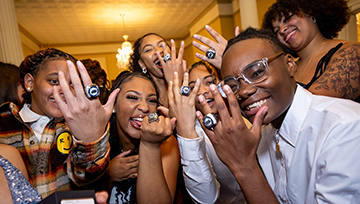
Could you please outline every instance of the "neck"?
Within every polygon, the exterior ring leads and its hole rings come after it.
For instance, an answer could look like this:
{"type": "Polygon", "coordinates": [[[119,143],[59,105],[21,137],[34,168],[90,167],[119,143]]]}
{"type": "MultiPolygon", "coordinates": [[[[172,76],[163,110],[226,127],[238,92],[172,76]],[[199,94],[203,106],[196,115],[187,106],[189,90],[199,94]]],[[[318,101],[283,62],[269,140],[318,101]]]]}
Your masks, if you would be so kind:
{"type": "Polygon", "coordinates": [[[306,61],[307,61],[312,57],[317,54],[317,53],[324,43],[325,43],[326,39],[319,33],[319,34],[315,36],[307,46],[300,51],[297,52],[297,53],[301,60],[306,61]]]}
{"type": "Polygon", "coordinates": [[[135,146],[135,144],[137,141],[137,139],[133,138],[129,135],[122,131],[122,130],[119,124],[117,122],[117,130],[118,136],[120,140],[122,147],[122,151],[126,151],[130,149],[133,150],[134,150],[135,146]]]}
{"type": "Polygon", "coordinates": [[[167,83],[165,79],[163,78],[158,78],[151,75],[151,76],[157,87],[157,89],[159,93],[159,100],[160,104],[166,107],[168,107],[168,103],[167,88],[167,83]]]}

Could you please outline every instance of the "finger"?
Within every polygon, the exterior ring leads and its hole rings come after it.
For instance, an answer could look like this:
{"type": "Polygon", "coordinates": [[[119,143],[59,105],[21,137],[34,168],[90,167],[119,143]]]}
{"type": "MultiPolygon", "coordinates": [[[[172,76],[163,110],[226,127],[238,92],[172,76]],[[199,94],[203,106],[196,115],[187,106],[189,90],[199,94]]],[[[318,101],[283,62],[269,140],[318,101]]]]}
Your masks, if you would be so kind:
{"type": "Polygon", "coordinates": [[[211,113],[211,109],[206,100],[204,96],[203,95],[199,95],[198,97],[200,104],[201,105],[204,112],[203,114],[205,115],[209,113],[211,113]]]}
{"type": "Polygon", "coordinates": [[[109,96],[107,101],[105,105],[103,105],[103,107],[106,111],[108,113],[113,111],[113,109],[116,97],[118,94],[120,90],[119,88],[118,88],[114,90],[109,96]]]}
{"type": "Polygon", "coordinates": [[[183,86],[188,86],[189,75],[186,71],[184,74],[183,82],[183,86]]]}
{"type": "MultiPolygon", "coordinates": [[[[195,41],[192,42],[193,46],[194,46],[201,51],[205,53],[206,53],[209,48],[209,47],[213,47],[215,43],[211,44],[213,43],[210,43],[210,41],[212,42],[211,40],[207,39],[211,45],[206,46],[202,44],[195,41]]],[[[197,35],[195,33],[194,37],[194,39],[196,35],[198,38],[199,38],[201,37],[198,37],[200,35],[197,35]]],[[[201,38],[205,38],[206,37],[202,37],[202,35],[201,38]]]]}
{"type": "Polygon", "coordinates": [[[95,193],[96,200],[98,204],[106,204],[108,197],[109,196],[107,191],[105,190],[101,191],[95,193]]]}
{"type": "Polygon", "coordinates": [[[260,137],[262,125],[263,125],[265,116],[266,116],[268,109],[268,107],[267,106],[261,107],[254,117],[253,125],[251,129],[251,132],[255,135],[259,137],[260,137]]]}
{"type": "Polygon", "coordinates": [[[173,62],[176,58],[176,47],[175,43],[173,39],[170,40],[171,44],[171,59],[173,62]]]}
{"type": "Polygon", "coordinates": [[[199,58],[199,59],[210,63],[212,60],[214,60],[214,59],[210,59],[206,57],[206,56],[199,53],[195,53],[195,56],[199,58]]]}
{"type": "Polygon", "coordinates": [[[116,156],[116,158],[122,158],[129,154],[131,151],[132,150],[129,150],[125,151],[116,156]]]}
{"type": "MultiPolygon", "coordinates": [[[[67,60],[67,64],[71,80],[72,83],[76,94],[76,96],[78,99],[82,99],[86,98],[85,93],[84,95],[84,90],[83,83],[84,85],[84,86],[92,84],[91,83],[91,81],[89,77],[86,81],[86,76],[82,83],[79,77],[79,75],[74,64],[69,60],[67,60]]],[[[81,63],[79,60],[77,63],[79,67],[78,68],[79,72],[84,74],[84,71],[87,75],[87,72],[85,68],[81,63]],[[81,66],[80,67],[78,62],[80,62],[81,66]]],[[[67,99],[70,95],[68,94],[65,95],[65,91],[64,94],[67,99]]],[[[73,95],[72,92],[71,95],[73,95]]],[[[63,88],[62,90],[64,91],[63,88]]]]}
{"type": "Polygon", "coordinates": [[[178,74],[177,72],[176,72],[174,72],[173,85],[173,94],[175,95],[174,98],[175,100],[179,99],[176,97],[180,95],[179,79],[178,74]]]}
{"type": "Polygon", "coordinates": [[[198,78],[195,83],[195,85],[189,97],[189,100],[194,101],[195,101],[195,97],[197,96],[200,86],[200,79],[198,78]]]}
{"type": "Polygon", "coordinates": [[[209,26],[207,25],[206,24],[205,28],[210,34],[218,43],[222,44],[226,42],[227,42],[227,40],[217,32],[209,26]]]}
{"type": "Polygon", "coordinates": [[[174,116],[173,119],[172,117],[170,121],[172,126],[172,130],[174,130],[176,126],[176,120],[177,120],[174,116]]]}
{"type": "MultiPolygon", "coordinates": [[[[165,67],[166,62],[165,62],[163,57],[162,57],[158,51],[157,50],[156,54],[159,60],[162,67],[165,67]]],[[[164,50],[164,54],[165,56],[165,52],[164,50]]]]}
{"type": "MultiPolygon", "coordinates": [[[[92,84],[91,78],[90,77],[85,67],[81,62],[82,61],[77,61],[78,70],[79,70],[81,78],[83,82],[84,86],[86,86],[92,84]]],[[[77,77],[78,79],[78,75],[76,75],[77,77]]]]}
{"type": "Polygon", "coordinates": [[[235,36],[238,36],[240,34],[240,30],[239,26],[236,26],[235,31],[235,36]]]}
{"type": "Polygon", "coordinates": [[[211,84],[210,86],[210,90],[214,98],[217,108],[219,115],[222,121],[225,121],[223,122],[227,123],[227,120],[230,119],[230,115],[227,107],[224,101],[222,96],[220,94],[216,86],[217,85],[211,84]]]}
{"type": "Polygon", "coordinates": [[[168,91],[167,89],[168,95],[168,99],[169,107],[173,107],[173,105],[175,105],[174,101],[175,103],[173,88],[173,81],[170,81],[168,85],[168,91]]]}
{"type": "MultiPolygon", "coordinates": [[[[67,109],[67,104],[65,103],[60,95],[60,87],[58,86],[54,86],[53,94],[55,101],[58,106],[60,110],[67,110],[68,108],[67,109]]],[[[64,113],[65,112],[61,111],[63,114],[64,116],[64,113]]]]}
{"type": "MultiPolygon", "coordinates": [[[[159,106],[158,108],[157,106],[157,110],[158,110],[164,115],[167,117],[169,117],[169,108],[163,106],[159,106]]],[[[168,88],[168,93],[170,90],[170,88],[168,88]]]]}
{"type": "Polygon", "coordinates": [[[182,60],[183,70],[185,73],[187,69],[187,67],[186,60],[182,60]]]}
{"type": "Polygon", "coordinates": [[[180,48],[179,49],[179,53],[177,59],[182,60],[183,58],[184,48],[185,44],[184,46],[184,41],[181,41],[180,48]]]}
{"type": "Polygon", "coordinates": [[[240,110],[239,104],[237,99],[228,85],[225,85],[223,88],[228,100],[229,107],[230,113],[232,117],[236,121],[242,121],[241,108],[240,110]]]}

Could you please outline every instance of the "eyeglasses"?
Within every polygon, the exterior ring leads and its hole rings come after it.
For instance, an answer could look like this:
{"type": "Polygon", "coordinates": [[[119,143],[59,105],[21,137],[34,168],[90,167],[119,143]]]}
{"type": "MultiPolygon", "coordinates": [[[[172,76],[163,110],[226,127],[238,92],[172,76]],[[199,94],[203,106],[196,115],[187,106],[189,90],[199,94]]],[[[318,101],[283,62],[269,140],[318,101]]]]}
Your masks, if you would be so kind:
{"type": "Polygon", "coordinates": [[[242,73],[235,77],[231,76],[227,77],[219,83],[217,85],[219,92],[222,96],[222,97],[226,98],[226,95],[223,89],[223,85],[228,85],[232,90],[235,95],[238,91],[240,87],[240,79],[243,79],[246,83],[251,84],[256,84],[261,82],[267,79],[269,75],[269,63],[276,59],[283,54],[286,54],[283,52],[279,52],[269,57],[262,58],[261,60],[257,60],[247,65],[244,69],[242,73]]]}

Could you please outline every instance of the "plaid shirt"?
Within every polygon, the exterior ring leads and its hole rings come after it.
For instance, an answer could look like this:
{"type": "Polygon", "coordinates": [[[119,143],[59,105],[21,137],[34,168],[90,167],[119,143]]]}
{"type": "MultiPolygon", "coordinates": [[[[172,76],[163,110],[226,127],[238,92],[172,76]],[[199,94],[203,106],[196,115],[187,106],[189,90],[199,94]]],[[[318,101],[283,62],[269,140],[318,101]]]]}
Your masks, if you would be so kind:
{"type": "Polygon", "coordinates": [[[55,191],[76,189],[76,186],[83,186],[99,178],[105,171],[109,163],[109,155],[110,149],[108,141],[109,133],[108,127],[104,135],[98,140],[92,143],[84,144],[72,137],[68,127],[63,119],[52,119],[46,126],[44,130],[39,144],[38,140],[29,125],[23,122],[19,115],[19,109],[14,103],[5,103],[0,106],[0,143],[7,144],[16,147],[19,151],[27,168],[29,175],[29,181],[42,196],[44,198],[55,191]],[[68,148],[65,148],[64,143],[66,139],[70,141],[68,148]]]}

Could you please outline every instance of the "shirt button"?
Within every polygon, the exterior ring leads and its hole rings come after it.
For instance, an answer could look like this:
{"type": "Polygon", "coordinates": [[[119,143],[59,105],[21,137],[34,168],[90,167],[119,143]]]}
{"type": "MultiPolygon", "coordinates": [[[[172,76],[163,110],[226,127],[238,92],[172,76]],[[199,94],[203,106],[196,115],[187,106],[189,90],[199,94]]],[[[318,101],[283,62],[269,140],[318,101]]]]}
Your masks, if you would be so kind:
{"type": "Polygon", "coordinates": [[[44,124],[41,124],[40,127],[43,128],[44,126],[44,124]]]}
{"type": "Polygon", "coordinates": [[[42,174],[44,173],[44,169],[42,168],[41,167],[39,172],[42,174]]]}
{"type": "Polygon", "coordinates": [[[35,142],[32,140],[30,141],[30,145],[34,145],[35,142]]]}

